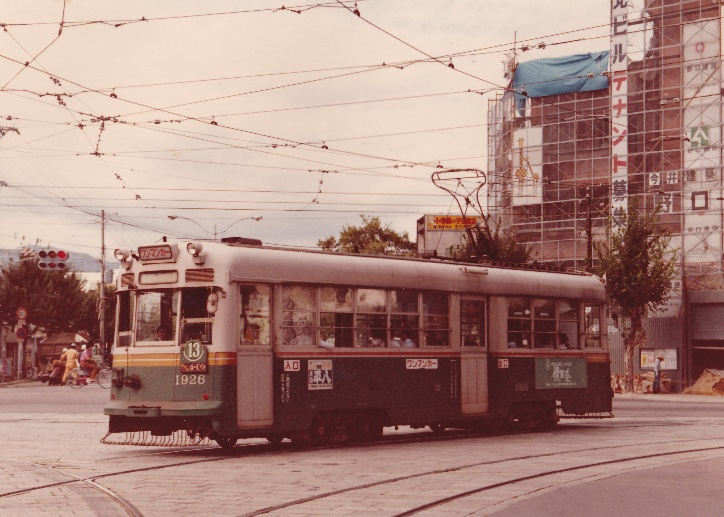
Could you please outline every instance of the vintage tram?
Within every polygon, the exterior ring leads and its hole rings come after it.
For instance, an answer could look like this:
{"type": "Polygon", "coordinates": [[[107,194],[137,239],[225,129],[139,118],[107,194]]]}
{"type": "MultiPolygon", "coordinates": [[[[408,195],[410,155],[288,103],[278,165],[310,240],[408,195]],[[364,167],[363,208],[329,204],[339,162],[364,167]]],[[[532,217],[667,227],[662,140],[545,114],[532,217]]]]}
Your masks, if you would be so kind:
{"type": "Polygon", "coordinates": [[[218,242],[165,242],[129,250],[115,250],[121,265],[117,288],[117,313],[111,398],[103,411],[109,416],[108,443],[181,444],[187,439],[210,438],[227,448],[243,437],[264,437],[273,443],[285,438],[301,444],[381,436],[385,426],[407,425],[440,431],[450,427],[516,424],[535,426],[553,426],[561,416],[611,417],[610,361],[606,341],[605,286],[593,275],[433,260],[356,255],[274,248],[246,239],[233,238],[218,242]],[[131,438],[112,441],[117,432],[131,438]]]}

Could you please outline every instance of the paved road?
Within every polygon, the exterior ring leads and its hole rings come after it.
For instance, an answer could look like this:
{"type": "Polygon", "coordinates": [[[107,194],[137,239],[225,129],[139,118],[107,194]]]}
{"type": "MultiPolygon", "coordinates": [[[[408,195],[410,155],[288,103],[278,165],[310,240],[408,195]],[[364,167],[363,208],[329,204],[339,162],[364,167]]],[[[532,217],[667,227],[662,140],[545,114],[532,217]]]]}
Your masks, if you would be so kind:
{"type": "MultiPolygon", "coordinates": [[[[720,481],[724,476],[724,398],[682,396],[625,396],[615,399],[617,419],[601,421],[566,421],[553,431],[495,436],[462,436],[454,432],[417,442],[403,441],[296,452],[285,443],[276,448],[259,441],[245,441],[230,452],[214,447],[191,449],[148,448],[100,445],[107,423],[100,410],[109,393],[95,386],[76,390],[27,384],[0,389],[0,515],[106,515],[251,515],[261,513],[275,515],[398,515],[417,507],[421,515],[579,516],[584,515],[721,515],[720,481]],[[450,502],[425,509],[421,506],[448,497],[450,502]]],[[[410,430],[385,430],[394,440],[410,430]]]]}

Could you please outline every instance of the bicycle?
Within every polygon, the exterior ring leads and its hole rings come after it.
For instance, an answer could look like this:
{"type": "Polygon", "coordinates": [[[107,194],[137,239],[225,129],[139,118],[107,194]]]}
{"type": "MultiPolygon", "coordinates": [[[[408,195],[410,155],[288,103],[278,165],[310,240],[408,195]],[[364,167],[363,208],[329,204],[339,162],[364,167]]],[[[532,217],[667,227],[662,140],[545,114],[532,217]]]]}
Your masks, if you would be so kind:
{"type": "MultiPolygon", "coordinates": [[[[82,367],[72,369],[69,373],[65,383],[67,385],[77,389],[90,384],[90,373],[82,367]]],[[[105,389],[110,389],[112,385],[112,369],[108,367],[102,367],[95,379],[99,386],[105,389]]]]}
{"type": "Polygon", "coordinates": [[[112,368],[108,367],[102,367],[98,373],[95,379],[100,386],[105,389],[110,389],[112,386],[113,376],[113,372],[112,368]]]}

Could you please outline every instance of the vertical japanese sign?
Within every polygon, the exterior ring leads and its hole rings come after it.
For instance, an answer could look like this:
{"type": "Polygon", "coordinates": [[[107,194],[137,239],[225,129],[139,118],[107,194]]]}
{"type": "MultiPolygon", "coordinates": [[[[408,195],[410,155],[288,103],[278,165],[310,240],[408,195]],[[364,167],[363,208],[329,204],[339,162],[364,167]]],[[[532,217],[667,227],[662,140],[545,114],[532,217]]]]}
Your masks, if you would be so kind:
{"type": "Polygon", "coordinates": [[[333,389],[333,381],[332,360],[308,360],[308,390],[318,390],[333,389]]]}
{"type": "Polygon", "coordinates": [[[629,0],[612,0],[611,17],[610,87],[611,111],[611,147],[612,151],[611,166],[611,201],[612,219],[614,227],[619,227],[622,223],[622,215],[627,211],[628,205],[628,79],[627,68],[629,0]]]}
{"type": "Polygon", "coordinates": [[[721,184],[721,109],[720,86],[721,82],[720,63],[720,22],[718,18],[684,24],[682,31],[684,59],[682,63],[683,91],[683,119],[685,141],[684,145],[682,203],[684,215],[684,252],[686,264],[719,263],[722,251],[720,240],[721,228],[721,203],[719,191],[721,184]]]}

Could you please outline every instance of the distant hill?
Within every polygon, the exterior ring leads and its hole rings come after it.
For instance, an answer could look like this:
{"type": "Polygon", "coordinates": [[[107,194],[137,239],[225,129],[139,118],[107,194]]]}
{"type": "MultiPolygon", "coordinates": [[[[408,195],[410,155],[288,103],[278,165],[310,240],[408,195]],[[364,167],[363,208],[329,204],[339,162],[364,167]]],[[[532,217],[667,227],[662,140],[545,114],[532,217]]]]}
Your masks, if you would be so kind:
{"type": "MultiPolygon", "coordinates": [[[[96,258],[89,254],[66,249],[69,254],[69,258],[67,262],[72,270],[79,272],[89,273],[96,272],[100,273],[101,269],[100,258],[96,258]]],[[[46,248],[38,246],[26,246],[28,247],[19,248],[12,250],[0,250],[0,263],[4,264],[10,261],[15,261],[19,260],[20,254],[23,249],[29,249],[36,253],[41,250],[46,248]]],[[[116,269],[120,266],[119,262],[114,259],[108,260],[112,255],[109,250],[106,255],[106,270],[116,269]]]]}

